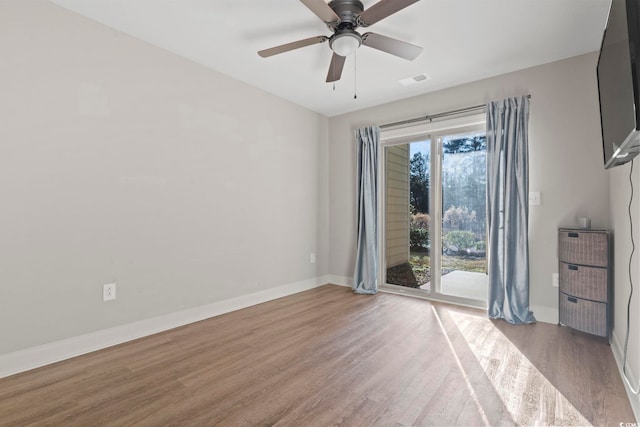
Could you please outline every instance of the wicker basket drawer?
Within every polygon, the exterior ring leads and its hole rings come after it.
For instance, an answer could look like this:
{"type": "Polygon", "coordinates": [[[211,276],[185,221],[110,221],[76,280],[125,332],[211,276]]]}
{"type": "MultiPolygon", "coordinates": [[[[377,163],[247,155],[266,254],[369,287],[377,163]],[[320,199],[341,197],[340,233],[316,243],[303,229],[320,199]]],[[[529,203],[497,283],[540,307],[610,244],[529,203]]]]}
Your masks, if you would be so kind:
{"type": "Polygon", "coordinates": [[[600,231],[588,231],[559,229],[559,245],[558,249],[559,261],[567,263],[603,267],[608,266],[608,233],[600,231]]]}
{"type": "Polygon", "coordinates": [[[604,302],[608,302],[607,289],[607,268],[581,266],[559,262],[559,283],[560,291],[573,296],[586,299],[604,302]]]}
{"type": "Polygon", "coordinates": [[[604,303],[590,301],[570,296],[560,292],[560,322],[565,325],[577,330],[604,337],[607,337],[607,305],[604,303]]]}

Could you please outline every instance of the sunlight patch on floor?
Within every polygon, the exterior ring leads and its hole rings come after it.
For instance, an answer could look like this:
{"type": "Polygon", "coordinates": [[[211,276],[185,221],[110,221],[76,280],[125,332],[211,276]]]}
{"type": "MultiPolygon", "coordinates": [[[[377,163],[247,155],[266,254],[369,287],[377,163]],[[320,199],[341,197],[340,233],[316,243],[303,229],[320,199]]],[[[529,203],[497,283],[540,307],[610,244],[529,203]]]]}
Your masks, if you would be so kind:
{"type": "Polygon", "coordinates": [[[544,376],[492,323],[489,319],[457,312],[450,311],[449,313],[508,411],[517,425],[540,425],[591,426],[591,424],[544,376]]]}
{"type": "Polygon", "coordinates": [[[485,426],[490,426],[490,422],[489,422],[485,412],[478,398],[460,360],[450,339],[446,332],[446,330],[437,312],[432,305],[432,309],[435,315],[436,319],[451,350],[459,370],[460,370],[463,377],[466,385],[479,413],[483,420],[485,426]]]}

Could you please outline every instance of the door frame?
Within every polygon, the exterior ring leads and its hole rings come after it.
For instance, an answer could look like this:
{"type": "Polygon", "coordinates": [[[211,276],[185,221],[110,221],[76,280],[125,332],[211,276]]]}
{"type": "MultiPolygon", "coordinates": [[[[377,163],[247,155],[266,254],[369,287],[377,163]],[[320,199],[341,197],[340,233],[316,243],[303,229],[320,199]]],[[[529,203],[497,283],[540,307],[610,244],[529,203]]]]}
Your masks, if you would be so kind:
{"type": "Polygon", "coordinates": [[[482,113],[395,128],[381,131],[378,158],[378,186],[379,190],[378,205],[379,253],[379,264],[380,290],[387,292],[408,295],[431,300],[448,302],[471,307],[487,308],[486,301],[447,295],[440,292],[441,280],[441,266],[442,254],[440,250],[432,251],[430,255],[431,282],[430,291],[425,291],[386,283],[386,232],[384,224],[386,223],[386,166],[386,147],[430,140],[430,182],[435,183],[435,187],[431,186],[430,205],[430,239],[432,248],[442,248],[441,228],[442,224],[442,139],[447,136],[486,131],[486,115],[482,113]]]}

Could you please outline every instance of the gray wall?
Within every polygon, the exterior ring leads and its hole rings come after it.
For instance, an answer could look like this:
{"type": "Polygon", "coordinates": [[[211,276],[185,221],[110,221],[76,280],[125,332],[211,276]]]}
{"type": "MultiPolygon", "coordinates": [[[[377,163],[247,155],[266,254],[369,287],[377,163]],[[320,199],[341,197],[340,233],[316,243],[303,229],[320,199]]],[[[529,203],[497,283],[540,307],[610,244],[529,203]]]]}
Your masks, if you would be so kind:
{"type": "Polygon", "coordinates": [[[377,107],[335,117],[329,119],[330,168],[330,272],[346,280],[351,277],[354,263],[355,231],[355,151],[353,137],[355,128],[367,125],[385,123],[484,103],[488,101],[523,94],[532,94],[529,126],[530,190],[542,192],[542,204],[530,208],[531,305],[536,315],[542,320],[557,322],[558,289],[551,286],[552,273],[557,272],[556,242],[558,226],[575,226],[575,217],[590,216],[594,227],[609,227],[608,176],[602,165],[598,102],[595,67],[598,55],[593,53],[448,89],[377,107]]]}
{"type": "Polygon", "coordinates": [[[328,274],[328,177],[327,118],[79,16],[44,1],[0,1],[0,83],[0,354],[229,298],[328,274]],[[102,283],[117,282],[117,301],[102,303],[102,283]],[[317,255],[317,264],[310,264],[311,252],[317,255]]]}
{"type": "MultiPolygon", "coordinates": [[[[630,163],[616,168],[609,171],[611,229],[613,238],[614,264],[614,304],[613,321],[614,325],[612,341],[613,351],[617,352],[620,363],[626,333],[627,307],[631,288],[629,276],[629,258],[632,250],[631,239],[631,231],[628,211],[631,192],[631,185],[629,181],[630,163]]],[[[631,266],[631,277],[634,289],[630,309],[630,328],[628,352],[627,372],[634,387],[638,387],[638,381],[640,370],[640,231],[640,159],[636,158],[632,178],[634,189],[634,197],[631,206],[631,212],[633,223],[633,237],[636,247],[631,266]]],[[[640,396],[634,396],[632,402],[637,417],[640,417],[640,396]]]]}

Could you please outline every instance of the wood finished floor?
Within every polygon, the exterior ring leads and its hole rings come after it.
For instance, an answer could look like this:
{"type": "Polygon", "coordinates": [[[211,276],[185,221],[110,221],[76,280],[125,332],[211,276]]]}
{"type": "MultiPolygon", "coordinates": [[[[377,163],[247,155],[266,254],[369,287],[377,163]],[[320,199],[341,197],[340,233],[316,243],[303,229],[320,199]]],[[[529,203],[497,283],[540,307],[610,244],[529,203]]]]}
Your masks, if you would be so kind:
{"type": "Polygon", "coordinates": [[[370,296],[355,295],[347,288],[328,285],[313,290],[286,297],[0,380],[0,426],[44,425],[83,426],[266,425],[303,426],[520,425],[613,425],[635,421],[608,345],[602,340],[547,324],[516,326],[487,319],[482,312],[390,294],[370,296]]]}

